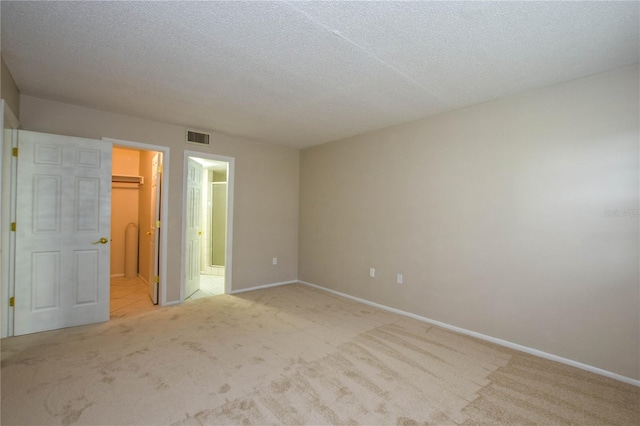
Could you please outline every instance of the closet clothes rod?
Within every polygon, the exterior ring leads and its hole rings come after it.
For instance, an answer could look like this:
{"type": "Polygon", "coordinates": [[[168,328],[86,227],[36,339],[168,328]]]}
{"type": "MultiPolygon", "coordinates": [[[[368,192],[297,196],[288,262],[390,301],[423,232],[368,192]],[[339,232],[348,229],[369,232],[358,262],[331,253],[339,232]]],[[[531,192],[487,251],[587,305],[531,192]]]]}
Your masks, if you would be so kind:
{"type": "Polygon", "coordinates": [[[144,182],[144,177],[142,176],[135,176],[117,175],[113,175],[112,178],[112,182],[115,183],[122,183],[143,184],[144,182]]]}

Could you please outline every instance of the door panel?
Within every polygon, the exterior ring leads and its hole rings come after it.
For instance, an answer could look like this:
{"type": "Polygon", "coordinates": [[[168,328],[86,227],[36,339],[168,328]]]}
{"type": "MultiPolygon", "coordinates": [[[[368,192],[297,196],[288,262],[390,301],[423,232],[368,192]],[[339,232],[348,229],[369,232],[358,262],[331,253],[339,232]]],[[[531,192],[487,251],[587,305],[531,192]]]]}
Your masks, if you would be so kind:
{"type": "Polygon", "coordinates": [[[79,231],[99,232],[100,208],[100,201],[99,197],[100,191],[100,179],[96,178],[76,178],[74,215],[75,223],[74,230],[79,231]]]}
{"type": "Polygon", "coordinates": [[[93,304],[98,303],[99,289],[99,260],[100,255],[99,250],[83,250],[74,252],[74,269],[75,273],[74,280],[75,306],[83,304],[93,304]]]}
{"type": "Polygon", "coordinates": [[[59,290],[60,278],[59,274],[60,270],[60,252],[34,252],[32,255],[32,276],[31,287],[32,299],[31,303],[33,311],[55,308],[59,308],[59,290]]]}
{"type": "Polygon", "coordinates": [[[62,179],[60,176],[34,175],[33,178],[34,182],[33,189],[33,234],[54,233],[60,233],[61,217],[62,179]]]}
{"type": "Polygon", "coordinates": [[[14,335],[17,335],[109,320],[109,246],[111,183],[111,144],[107,142],[24,131],[19,131],[18,138],[19,149],[17,186],[14,335]]]}

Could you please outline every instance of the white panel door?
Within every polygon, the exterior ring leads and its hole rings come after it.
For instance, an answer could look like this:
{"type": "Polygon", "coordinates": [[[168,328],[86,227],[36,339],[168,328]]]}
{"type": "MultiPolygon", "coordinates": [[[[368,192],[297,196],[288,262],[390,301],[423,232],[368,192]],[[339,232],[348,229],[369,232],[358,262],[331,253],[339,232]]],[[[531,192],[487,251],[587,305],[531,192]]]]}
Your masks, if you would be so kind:
{"type": "Polygon", "coordinates": [[[151,187],[150,214],[150,221],[151,225],[150,234],[150,244],[149,251],[150,255],[149,294],[153,303],[158,305],[159,271],[159,255],[160,227],[156,225],[160,222],[160,181],[160,173],[162,161],[162,153],[156,153],[152,160],[151,187]]]}
{"type": "Polygon", "coordinates": [[[200,275],[201,227],[202,192],[201,192],[203,167],[198,163],[188,157],[187,184],[186,225],[185,270],[186,268],[185,291],[185,298],[187,298],[199,289],[200,283],[200,275]]]}
{"type": "Polygon", "coordinates": [[[14,334],[18,335],[109,320],[109,257],[111,194],[111,143],[102,141],[24,131],[19,131],[18,138],[19,149],[16,218],[15,289],[14,334]]]}

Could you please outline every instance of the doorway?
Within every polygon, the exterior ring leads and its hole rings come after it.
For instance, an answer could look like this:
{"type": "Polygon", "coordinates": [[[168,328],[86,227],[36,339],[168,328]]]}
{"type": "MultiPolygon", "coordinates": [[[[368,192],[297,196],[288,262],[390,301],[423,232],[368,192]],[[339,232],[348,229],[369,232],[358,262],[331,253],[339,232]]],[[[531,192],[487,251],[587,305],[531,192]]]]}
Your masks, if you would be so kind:
{"type": "Polygon", "coordinates": [[[185,152],[185,196],[183,221],[184,227],[184,246],[182,300],[188,300],[228,293],[231,285],[231,234],[233,171],[233,159],[231,158],[192,152],[185,152]]]}
{"type": "Polygon", "coordinates": [[[166,275],[166,258],[167,236],[161,225],[167,221],[168,207],[167,198],[164,194],[169,183],[169,148],[161,146],[128,141],[103,138],[113,143],[112,168],[112,245],[110,270],[111,280],[111,318],[120,317],[153,309],[158,305],[166,305],[166,287],[163,279],[166,275]]]}
{"type": "Polygon", "coordinates": [[[159,208],[161,186],[159,176],[162,166],[162,153],[114,145],[112,152],[112,189],[111,252],[110,273],[111,277],[110,308],[111,317],[121,317],[131,313],[143,311],[158,303],[158,244],[160,213],[159,208]]]}

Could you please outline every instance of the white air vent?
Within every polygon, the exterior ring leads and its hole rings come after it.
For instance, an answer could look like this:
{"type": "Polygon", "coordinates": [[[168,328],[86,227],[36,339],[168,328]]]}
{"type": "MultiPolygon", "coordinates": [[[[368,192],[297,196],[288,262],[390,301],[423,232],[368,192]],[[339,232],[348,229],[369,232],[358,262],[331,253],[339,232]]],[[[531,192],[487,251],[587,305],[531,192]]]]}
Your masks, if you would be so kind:
{"type": "Polygon", "coordinates": [[[202,133],[188,130],[187,133],[187,142],[192,143],[198,144],[209,145],[210,138],[209,134],[202,133]]]}

